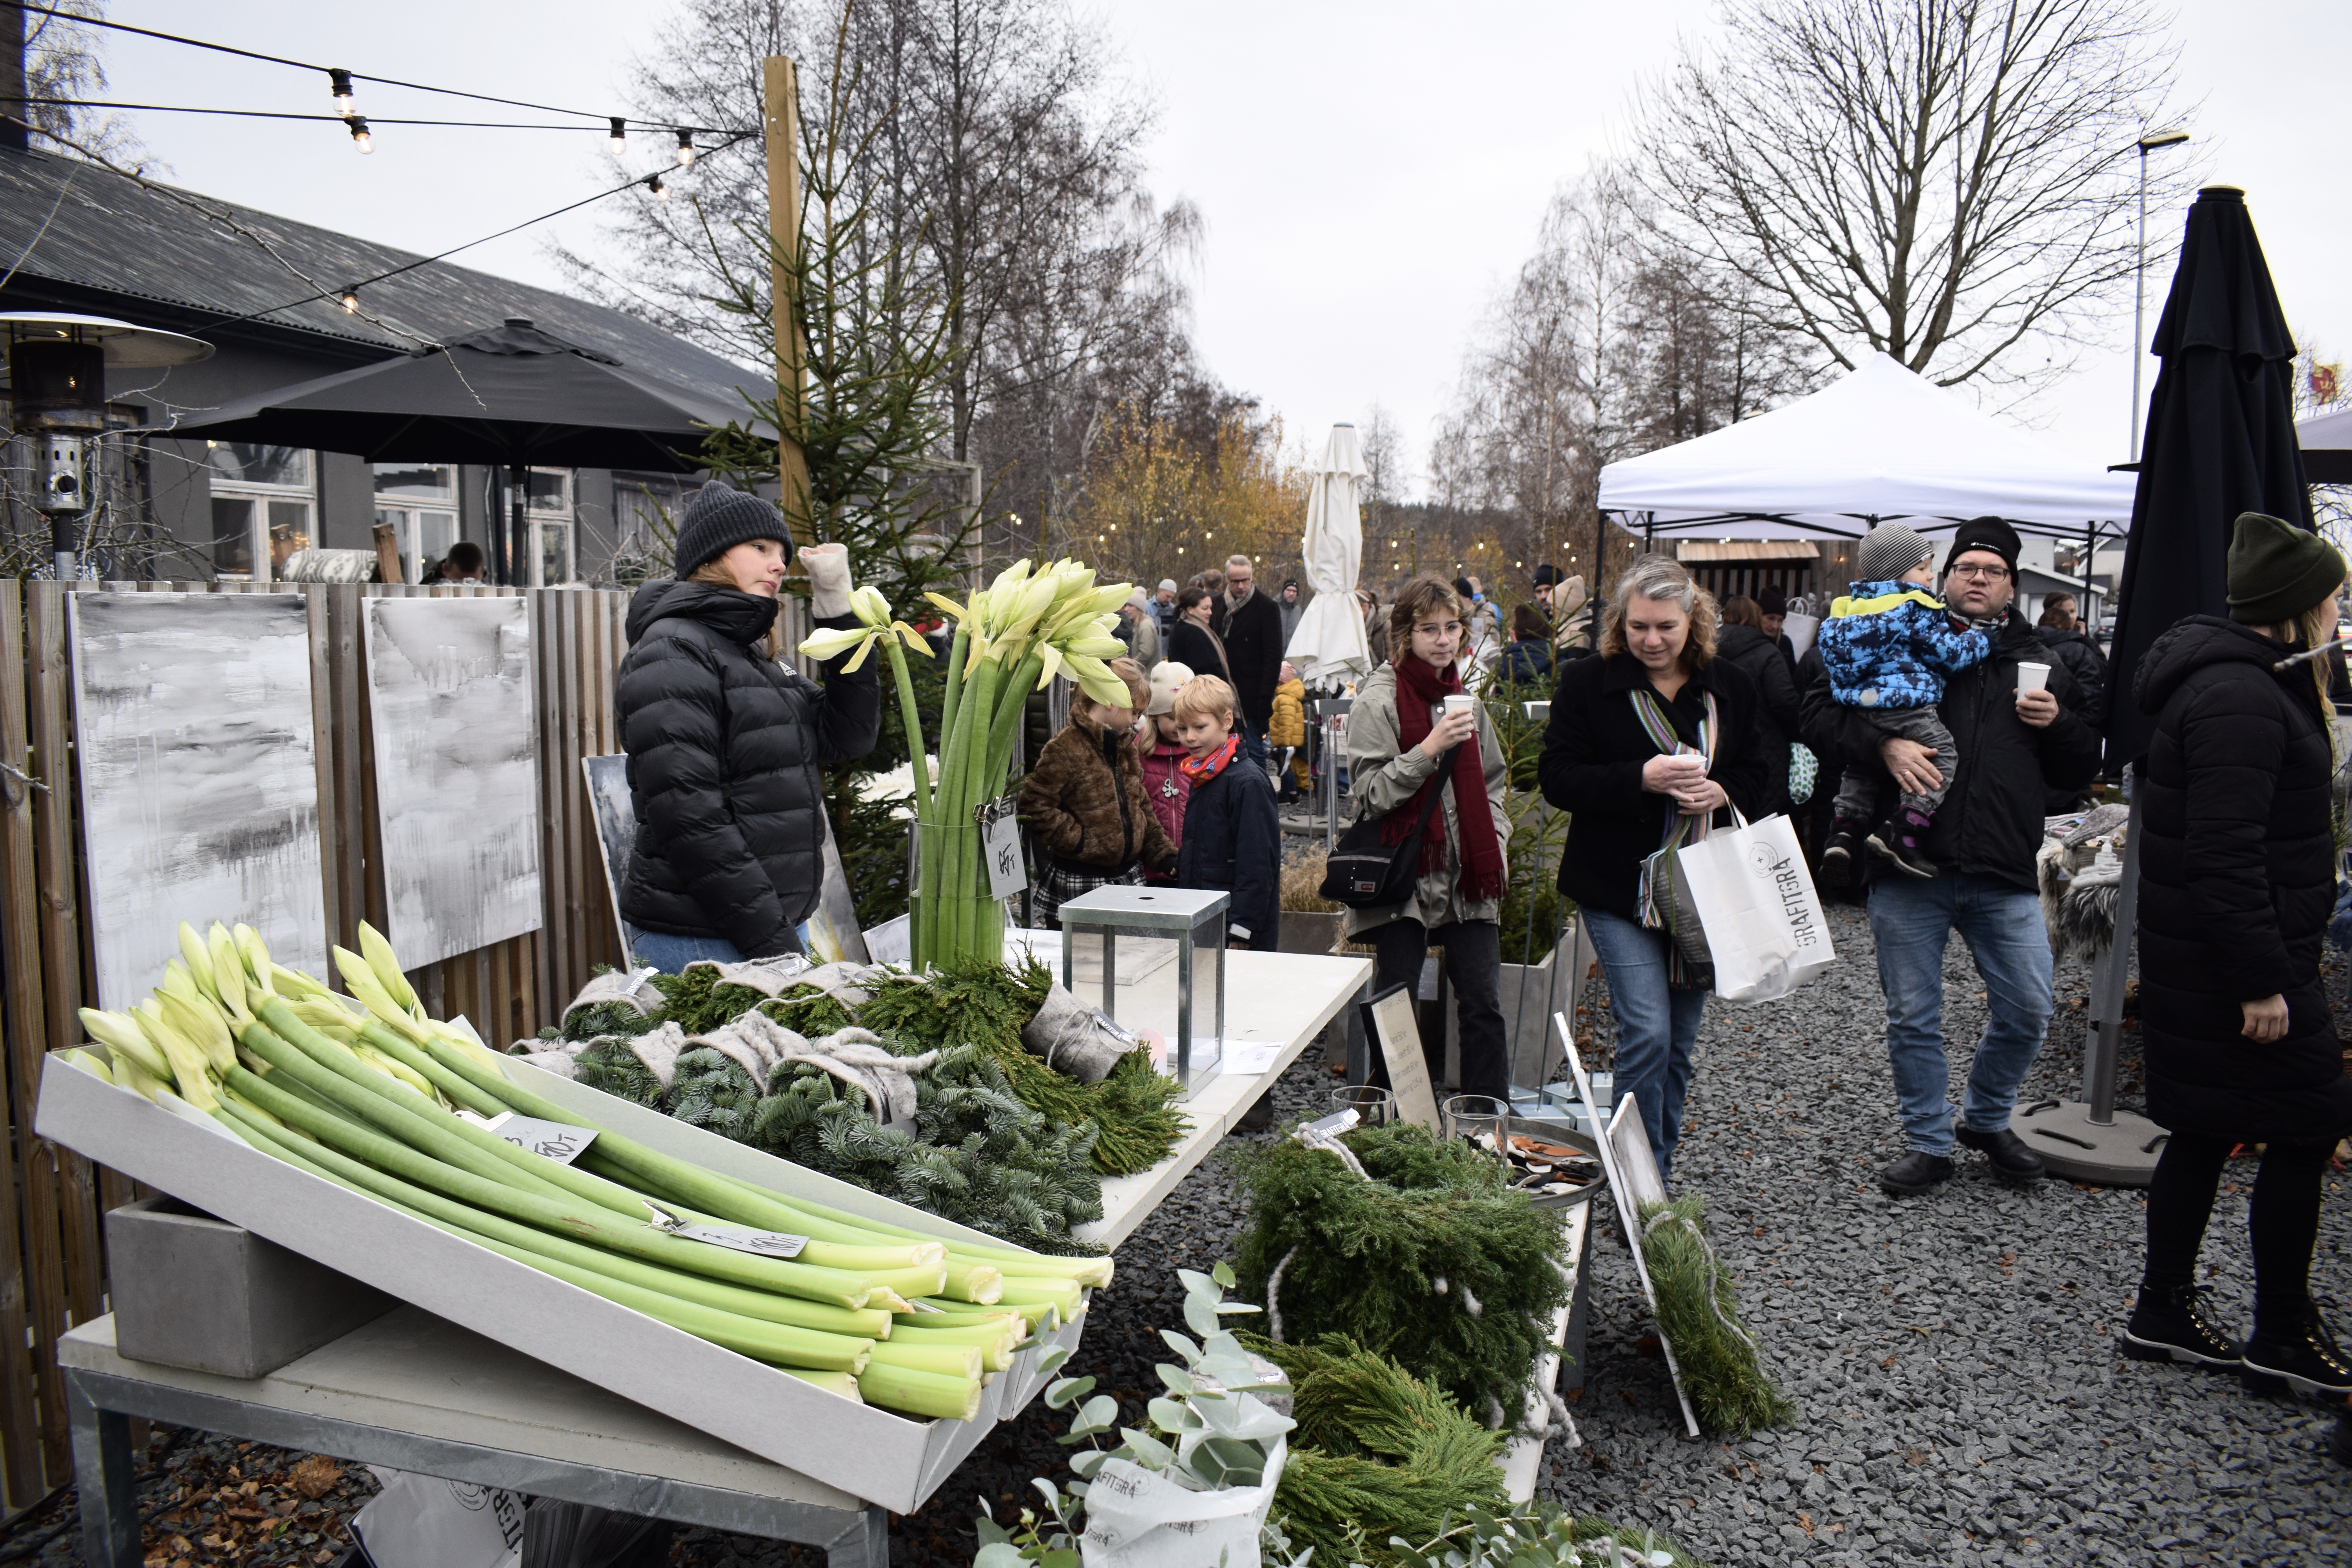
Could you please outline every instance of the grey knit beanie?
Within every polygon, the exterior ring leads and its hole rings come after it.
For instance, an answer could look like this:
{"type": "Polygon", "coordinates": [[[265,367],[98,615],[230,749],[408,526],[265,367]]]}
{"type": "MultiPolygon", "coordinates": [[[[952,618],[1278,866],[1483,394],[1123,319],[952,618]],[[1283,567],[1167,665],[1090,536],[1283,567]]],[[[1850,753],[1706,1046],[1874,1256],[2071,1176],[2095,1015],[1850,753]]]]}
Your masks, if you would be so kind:
{"type": "Polygon", "coordinates": [[[774,506],[756,497],[735,489],[722,480],[713,479],[701,487],[688,504],[677,535],[674,575],[681,581],[738,543],[770,538],[782,543],[788,562],[793,550],[789,531],[774,506]]]}
{"type": "Polygon", "coordinates": [[[1874,529],[1862,540],[1856,553],[1856,582],[1879,582],[1897,579],[1933,557],[1933,548],[1920,533],[1899,524],[1888,523],[1874,529]]]}

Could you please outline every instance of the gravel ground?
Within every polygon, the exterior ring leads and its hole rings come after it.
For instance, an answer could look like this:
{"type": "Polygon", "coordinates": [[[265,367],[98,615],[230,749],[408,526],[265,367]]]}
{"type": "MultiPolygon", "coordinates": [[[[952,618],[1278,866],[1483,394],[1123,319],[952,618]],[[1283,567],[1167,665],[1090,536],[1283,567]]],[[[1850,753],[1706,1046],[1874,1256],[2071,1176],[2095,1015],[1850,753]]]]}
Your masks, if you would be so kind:
{"type": "MultiPolygon", "coordinates": [[[[1788,1564],[2253,1564],[2352,1562],[2352,1476],[2326,1457],[2330,1411],[2245,1394],[2233,1379],[2120,1360],[2112,1343],[2137,1279],[2144,1208],[2138,1194],[2051,1182],[2028,1194],[2001,1187],[1966,1152],[1957,1180],[1922,1199],[1887,1199],[1874,1176],[1903,1150],[1887,1081],[1868,929],[1857,910],[1832,911],[1843,962],[1794,1000],[1755,1009],[1709,1011],[1678,1170],[1678,1188],[1706,1194],[1718,1248],[1776,1375],[1801,1407],[1796,1425],[1742,1444],[1685,1440],[1663,1363],[1639,1344],[1651,1327],[1613,1224],[1596,1239],[1586,1385],[1572,1405],[1584,1447],[1555,1443],[1545,1468],[1545,1494],[1581,1510],[1657,1529],[1717,1568],[1788,1564]]],[[[1174,1267],[1204,1268],[1227,1253],[1242,1215],[1213,1162],[1197,1171],[1119,1251],[1120,1279],[1097,1303],[1072,1372],[1092,1374],[1137,1417],[1164,1354],[1156,1331],[1181,1320],[1174,1267]]],[[[1037,1406],[989,1438],[921,1511],[892,1521],[896,1568],[962,1568],[973,1552],[970,1517],[983,1496],[1005,1517],[1031,1498],[1030,1477],[1066,1478],[1062,1418],[1037,1406]]],[[[247,1477],[278,1475],[298,1458],[213,1439],[163,1447],[147,1487],[152,1506],[179,1493],[218,1500],[232,1463],[247,1477]]],[[[2088,969],[2069,964],[2059,974],[2059,1014],[2027,1098],[2077,1093],[2088,969]]],[[[2252,1309],[2242,1220],[2252,1163],[2232,1167],[2204,1260],[2242,1323],[2252,1309]]],[[[670,1560],[688,1568],[768,1568],[822,1563],[815,1552],[706,1530],[680,1532],[670,1560]]],[[[2332,1177],[2314,1289],[2334,1316],[2352,1329],[2342,1181],[2332,1177]]],[[[68,1496],[0,1537],[0,1562],[73,1563],[68,1496]]],[[[302,1550],[241,1551],[236,1562],[312,1562],[369,1485],[350,1476],[304,1523],[302,1550]]],[[[1982,988],[1958,942],[1948,960],[1948,1031],[1968,1042],[1982,1026],[1982,988]]],[[[1310,1050],[1273,1091],[1283,1119],[1319,1106],[1331,1077],[1310,1050]]],[[[148,1539],[162,1561],[231,1561],[155,1510],[148,1539]]],[[[2127,1037],[2123,1100],[2136,1107],[2139,1079],[2127,1037]]],[[[1594,1031],[1604,1051],[1611,1033],[1606,1008],[1595,1007],[1594,1031]]]]}

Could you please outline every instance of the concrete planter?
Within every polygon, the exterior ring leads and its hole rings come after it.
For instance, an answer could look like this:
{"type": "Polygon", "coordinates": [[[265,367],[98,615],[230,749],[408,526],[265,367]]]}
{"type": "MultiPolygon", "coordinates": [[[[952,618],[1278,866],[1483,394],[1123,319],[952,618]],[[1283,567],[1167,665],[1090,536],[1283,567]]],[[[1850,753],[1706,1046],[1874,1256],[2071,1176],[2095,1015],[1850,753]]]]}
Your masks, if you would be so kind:
{"type": "MultiPolygon", "coordinates": [[[[1538,963],[1529,966],[1507,962],[1500,965],[1498,993],[1509,1049],[1509,1079],[1513,1085],[1525,1088],[1539,1087],[1564,1074],[1564,1056],[1551,1019],[1556,1011],[1573,1016],[1579,979],[1593,955],[1576,921],[1571,920],[1554,951],[1543,952],[1538,963]]],[[[1445,1010],[1446,1049],[1445,1078],[1448,1088],[1459,1085],[1459,1023],[1450,999],[1445,1010]]]]}

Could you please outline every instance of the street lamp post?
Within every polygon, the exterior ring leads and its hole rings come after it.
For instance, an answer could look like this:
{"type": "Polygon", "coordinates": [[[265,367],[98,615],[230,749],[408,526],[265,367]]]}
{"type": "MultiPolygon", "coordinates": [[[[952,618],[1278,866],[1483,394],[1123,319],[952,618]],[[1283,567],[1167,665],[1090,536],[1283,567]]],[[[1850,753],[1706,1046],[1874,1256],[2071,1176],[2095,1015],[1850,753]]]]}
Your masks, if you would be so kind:
{"type": "Polygon", "coordinates": [[[2129,459],[2137,464],[2140,455],[2141,376],[2143,353],[2144,285],[2146,243],[2147,155],[2153,150],[2187,142],[2190,138],[2188,131],[2177,128],[2148,133],[2136,142],[2138,157],[2137,238],[2135,274],[2135,330],[2132,362],[2129,459]]]}

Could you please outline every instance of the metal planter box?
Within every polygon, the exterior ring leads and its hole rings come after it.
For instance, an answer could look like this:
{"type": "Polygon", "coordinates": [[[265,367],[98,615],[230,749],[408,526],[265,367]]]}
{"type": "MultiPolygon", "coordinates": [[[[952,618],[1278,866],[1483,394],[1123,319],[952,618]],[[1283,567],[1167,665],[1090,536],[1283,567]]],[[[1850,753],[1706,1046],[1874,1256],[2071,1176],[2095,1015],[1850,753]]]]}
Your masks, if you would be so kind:
{"type": "MultiPolygon", "coordinates": [[[[1071,1322],[1024,1352],[985,1390],[976,1421],[921,1420],[853,1403],[467,1242],[253,1149],[208,1121],[184,1118],[52,1055],[43,1066],[36,1132],[320,1264],[798,1472],[899,1513],[917,1509],[998,1421],[1015,1414],[1045,1384],[1035,1363],[1048,1345],[1076,1346],[1083,1321],[1071,1322]]],[[[501,1063],[514,1081],[649,1146],[793,1195],[951,1241],[1006,1244],[518,1062],[501,1063]]]]}

